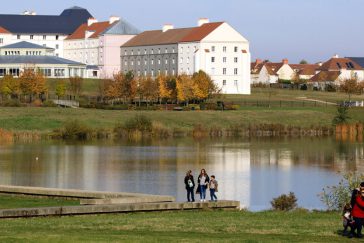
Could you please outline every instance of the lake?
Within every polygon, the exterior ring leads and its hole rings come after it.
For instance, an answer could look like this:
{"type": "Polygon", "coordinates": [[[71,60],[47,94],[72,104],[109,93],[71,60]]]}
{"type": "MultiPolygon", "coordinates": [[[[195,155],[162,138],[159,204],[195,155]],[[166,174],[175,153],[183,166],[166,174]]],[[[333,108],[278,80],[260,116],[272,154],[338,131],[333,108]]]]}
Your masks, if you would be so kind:
{"type": "Polygon", "coordinates": [[[337,172],[359,171],[364,173],[364,143],[337,142],[333,137],[328,138],[294,138],[221,139],[198,141],[191,139],[178,139],[157,141],[131,142],[122,142],[102,141],[82,143],[78,142],[46,141],[32,143],[0,144],[0,184],[8,185],[31,186],[144,193],[176,196],[177,201],[186,201],[186,193],[183,181],[187,170],[191,169],[196,179],[201,168],[205,168],[209,175],[214,174],[219,183],[219,191],[217,195],[219,199],[239,200],[242,205],[253,211],[270,208],[272,198],[291,191],[297,195],[299,206],[311,209],[320,209],[325,208],[317,196],[325,186],[337,184],[341,177],[337,172]]]}

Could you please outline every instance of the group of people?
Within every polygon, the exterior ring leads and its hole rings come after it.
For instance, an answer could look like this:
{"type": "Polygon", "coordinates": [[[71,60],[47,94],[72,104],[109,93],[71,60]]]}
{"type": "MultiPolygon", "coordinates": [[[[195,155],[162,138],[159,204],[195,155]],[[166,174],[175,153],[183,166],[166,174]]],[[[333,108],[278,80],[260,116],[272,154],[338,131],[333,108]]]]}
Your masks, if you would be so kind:
{"type": "Polygon", "coordinates": [[[344,230],[343,235],[347,235],[351,238],[355,236],[355,237],[362,238],[362,229],[364,222],[364,182],[362,182],[359,188],[354,189],[352,195],[350,203],[348,203],[344,206],[343,211],[343,222],[344,230]],[[350,228],[350,232],[347,231],[348,228],[350,228]]]}
{"type": "MultiPolygon", "coordinates": [[[[206,202],[206,192],[209,188],[211,201],[217,201],[216,191],[217,193],[218,191],[218,183],[214,175],[208,176],[205,169],[202,169],[198,177],[197,182],[197,187],[196,194],[200,194],[200,201],[202,202],[206,202]]],[[[194,178],[191,170],[188,170],[184,179],[185,186],[187,191],[187,198],[188,202],[195,202],[195,188],[196,186],[194,178]]]]}

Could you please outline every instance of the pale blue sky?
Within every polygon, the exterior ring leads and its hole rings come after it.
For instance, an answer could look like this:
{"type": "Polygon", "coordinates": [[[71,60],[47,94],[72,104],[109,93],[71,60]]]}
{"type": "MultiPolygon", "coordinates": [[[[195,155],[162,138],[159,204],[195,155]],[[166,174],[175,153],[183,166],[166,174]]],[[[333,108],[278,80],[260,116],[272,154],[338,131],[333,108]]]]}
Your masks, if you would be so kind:
{"type": "Polygon", "coordinates": [[[100,20],[105,20],[111,15],[117,15],[127,20],[141,30],[160,29],[164,23],[171,23],[178,27],[188,27],[196,25],[198,17],[208,17],[212,21],[226,21],[234,27],[245,37],[250,41],[251,45],[252,58],[269,59],[273,61],[278,61],[286,57],[292,62],[297,62],[302,59],[314,62],[327,59],[336,53],[342,56],[364,56],[364,26],[363,22],[364,10],[364,0],[181,0],[177,1],[167,0],[63,0],[56,1],[52,0],[12,0],[10,1],[2,1],[0,13],[17,14],[25,10],[33,10],[40,14],[48,14],[57,15],[61,13],[63,9],[76,5],[88,9],[93,16],[100,20]]]}

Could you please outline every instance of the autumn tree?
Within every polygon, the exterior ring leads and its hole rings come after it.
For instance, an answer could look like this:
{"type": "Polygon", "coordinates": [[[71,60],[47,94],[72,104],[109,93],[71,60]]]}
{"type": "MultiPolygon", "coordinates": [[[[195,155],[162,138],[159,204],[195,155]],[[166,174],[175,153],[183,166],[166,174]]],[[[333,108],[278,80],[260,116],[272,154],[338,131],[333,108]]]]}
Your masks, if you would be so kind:
{"type": "Polygon", "coordinates": [[[161,99],[169,100],[173,100],[172,101],[177,99],[177,98],[176,77],[172,76],[158,76],[157,79],[159,86],[159,94],[161,99]]]}
{"type": "Polygon", "coordinates": [[[293,84],[296,89],[299,89],[299,86],[306,83],[306,80],[300,78],[299,72],[294,72],[292,76],[291,80],[293,84]]]}
{"type": "Polygon", "coordinates": [[[1,94],[8,96],[12,97],[10,98],[14,98],[18,99],[21,92],[20,88],[20,84],[19,79],[12,78],[14,77],[10,75],[5,75],[0,81],[0,90],[1,94]]]}
{"type": "Polygon", "coordinates": [[[187,103],[188,104],[191,99],[195,98],[194,95],[194,83],[193,79],[189,76],[185,74],[182,74],[177,77],[176,87],[177,91],[177,97],[179,101],[182,101],[187,103]]]}
{"type": "Polygon", "coordinates": [[[135,78],[133,72],[129,71],[124,75],[122,75],[123,78],[119,80],[121,81],[120,85],[120,89],[122,97],[124,97],[124,101],[126,101],[128,99],[131,101],[135,98],[137,90],[137,83],[135,78]]]}
{"type": "Polygon", "coordinates": [[[148,76],[139,79],[139,92],[141,96],[147,100],[147,105],[149,101],[157,100],[159,97],[159,79],[153,79],[152,77],[148,76]]]}
{"type": "Polygon", "coordinates": [[[199,72],[195,73],[194,74],[192,78],[194,84],[193,85],[193,89],[194,97],[198,99],[203,100],[210,98],[213,94],[215,94],[219,93],[219,89],[216,84],[212,81],[211,77],[203,71],[201,69],[199,72]]]}
{"type": "Polygon", "coordinates": [[[98,91],[99,97],[102,99],[100,100],[104,100],[104,98],[108,97],[107,93],[109,88],[111,85],[112,80],[108,79],[100,79],[98,83],[98,91]]]}
{"type": "Polygon", "coordinates": [[[351,95],[358,92],[360,88],[359,87],[358,82],[356,77],[351,77],[351,78],[343,80],[340,85],[340,89],[344,92],[348,94],[349,101],[351,101],[351,95]]]}
{"type": "Polygon", "coordinates": [[[67,87],[66,82],[62,79],[61,79],[57,81],[56,85],[55,92],[58,97],[58,98],[63,97],[66,95],[67,87]]]}
{"type": "Polygon", "coordinates": [[[71,95],[77,97],[81,94],[83,82],[83,78],[81,77],[75,76],[77,77],[70,77],[69,80],[69,91],[71,95]]]}
{"type": "Polygon", "coordinates": [[[29,96],[29,101],[31,104],[33,97],[34,96],[38,96],[47,92],[46,81],[46,80],[44,76],[40,71],[36,71],[36,72],[32,69],[25,69],[20,75],[19,79],[20,85],[20,89],[23,95],[28,96],[29,96]]]}

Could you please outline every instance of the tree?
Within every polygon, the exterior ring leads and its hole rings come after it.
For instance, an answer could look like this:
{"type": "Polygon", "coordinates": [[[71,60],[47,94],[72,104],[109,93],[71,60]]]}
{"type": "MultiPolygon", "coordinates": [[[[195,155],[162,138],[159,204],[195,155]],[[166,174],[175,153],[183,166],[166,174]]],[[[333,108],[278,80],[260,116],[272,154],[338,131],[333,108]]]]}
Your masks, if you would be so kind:
{"type": "Polygon", "coordinates": [[[177,99],[176,76],[158,76],[157,79],[159,86],[159,94],[162,99],[164,99],[168,100],[168,99],[172,100],[172,101],[177,99]]]}
{"type": "Polygon", "coordinates": [[[112,80],[108,79],[101,79],[99,80],[98,89],[99,95],[102,101],[105,97],[109,96],[107,94],[107,93],[109,89],[109,88],[111,85],[112,80]]]}
{"type": "Polygon", "coordinates": [[[82,90],[83,78],[81,77],[75,76],[77,77],[70,77],[69,80],[69,90],[72,96],[76,96],[76,97],[80,95],[82,90]]]}
{"type": "Polygon", "coordinates": [[[66,93],[67,87],[65,82],[62,78],[61,80],[58,80],[56,86],[56,92],[55,92],[58,97],[58,98],[63,97],[67,94],[66,93]]]}
{"type": "Polygon", "coordinates": [[[348,114],[348,111],[349,107],[344,104],[343,105],[339,105],[337,108],[337,114],[333,119],[332,121],[333,125],[342,124],[347,123],[350,118],[348,114]]]}
{"type": "Polygon", "coordinates": [[[11,98],[16,98],[17,100],[21,92],[20,88],[20,84],[19,79],[14,79],[13,76],[9,75],[5,75],[0,81],[0,90],[1,94],[6,95],[10,95],[11,98]]]}
{"type": "Polygon", "coordinates": [[[29,101],[31,104],[33,96],[38,96],[47,92],[46,81],[46,80],[42,73],[38,71],[35,72],[33,69],[25,69],[20,75],[19,79],[20,83],[20,89],[23,95],[28,95],[29,97],[29,101]]]}
{"type": "Polygon", "coordinates": [[[308,62],[304,59],[302,59],[299,64],[308,64],[308,62]]]}
{"type": "Polygon", "coordinates": [[[194,83],[193,79],[189,76],[185,74],[182,74],[177,77],[176,87],[177,89],[177,97],[179,101],[182,101],[187,103],[188,104],[191,99],[195,98],[194,95],[194,83]]]}
{"type": "Polygon", "coordinates": [[[292,79],[291,80],[294,85],[295,88],[298,89],[299,89],[299,87],[300,85],[305,83],[306,82],[305,80],[300,78],[300,76],[298,72],[294,72],[292,76],[292,79]]]}
{"type": "Polygon", "coordinates": [[[350,79],[346,79],[342,81],[340,85],[340,89],[344,92],[348,94],[349,101],[351,101],[351,95],[359,91],[360,88],[358,84],[357,79],[356,77],[351,77],[350,79]]]}
{"type": "Polygon", "coordinates": [[[192,78],[194,83],[193,87],[194,91],[194,96],[198,99],[204,100],[211,97],[214,94],[219,93],[219,90],[216,84],[212,81],[210,76],[203,71],[201,69],[200,71],[194,74],[192,78]]]}
{"type": "Polygon", "coordinates": [[[131,102],[134,99],[137,91],[137,84],[136,80],[132,71],[130,71],[125,74],[126,75],[118,76],[122,79],[119,80],[121,85],[120,86],[121,90],[121,94],[124,98],[125,102],[128,98],[131,102]]]}
{"type": "Polygon", "coordinates": [[[147,76],[147,77],[139,79],[139,92],[147,101],[147,105],[149,100],[150,103],[150,101],[155,100],[159,98],[159,82],[158,78],[156,79],[154,79],[149,76],[147,76]]]}

